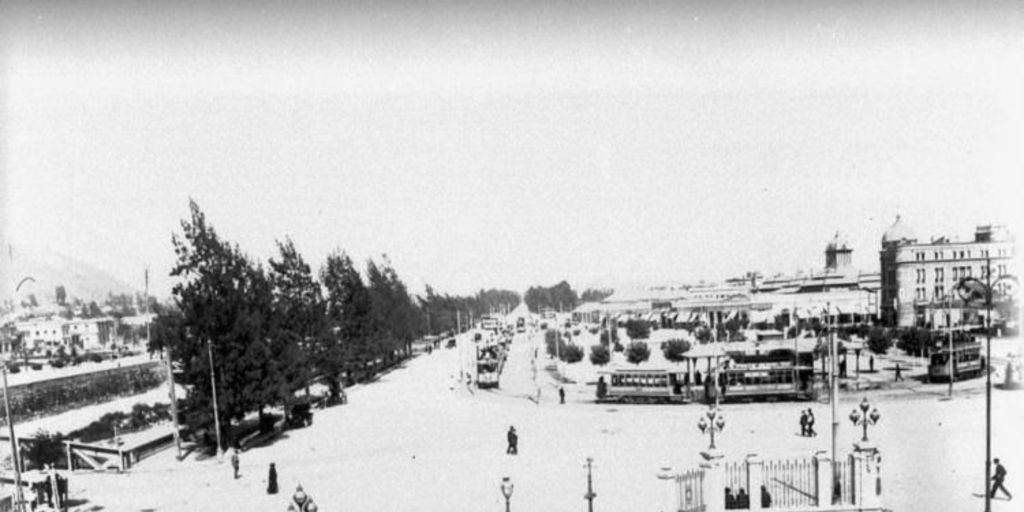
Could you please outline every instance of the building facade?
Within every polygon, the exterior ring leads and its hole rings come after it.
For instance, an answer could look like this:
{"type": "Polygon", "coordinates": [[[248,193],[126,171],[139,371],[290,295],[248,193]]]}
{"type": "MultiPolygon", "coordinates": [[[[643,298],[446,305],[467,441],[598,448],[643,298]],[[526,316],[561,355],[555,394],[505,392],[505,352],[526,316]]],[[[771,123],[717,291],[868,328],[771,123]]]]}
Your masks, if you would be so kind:
{"type": "MultiPolygon", "coordinates": [[[[898,215],[893,225],[882,235],[880,255],[881,283],[881,316],[884,323],[897,326],[955,326],[965,323],[965,309],[953,307],[959,299],[956,293],[957,284],[964,278],[975,278],[984,281],[989,273],[993,281],[1002,276],[1016,276],[1015,239],[1004,226],[988,225],[978,226],[971,241],[956,241],[943,237],[932,239],[928,242],[919,242],[914,232],[898,215]],[[944,313],[935,322],[935,312],[944,309],[944,313]]],[[[1005,293],[1008,283],[1002,282],[995,287],[995,294],[1005,293]]]]}

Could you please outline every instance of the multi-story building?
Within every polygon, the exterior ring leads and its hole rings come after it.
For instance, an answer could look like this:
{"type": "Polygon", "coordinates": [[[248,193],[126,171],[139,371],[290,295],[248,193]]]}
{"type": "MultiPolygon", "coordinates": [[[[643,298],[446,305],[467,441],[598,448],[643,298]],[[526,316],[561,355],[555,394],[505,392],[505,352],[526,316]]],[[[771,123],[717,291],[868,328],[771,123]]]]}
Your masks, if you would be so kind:
{"type": "MultiPolygon", "coordinates": [[[[956,241],[943,237],[932,239],[928,242],[919,242],[914,232],[897,215],[895,223],[882,235],[880,257],[881,279],[881,314],[883,322],[889,325],[908,326],[943,326],[965,324],[965,309],[948,307],[937,317],[934,312],[943,310],[945,304],[951,304],[957,301],[955,288],[962,279],[973,277],[983,281],[989,273],[994,280],[1000,276],[1016,275],[1015,258],[1015,239],[1004,226],[984,225],[977,227],[973,241],[956,241]]],[[[995,286],[997,294],[1004,292],[1005,282],[995,286]]]]}

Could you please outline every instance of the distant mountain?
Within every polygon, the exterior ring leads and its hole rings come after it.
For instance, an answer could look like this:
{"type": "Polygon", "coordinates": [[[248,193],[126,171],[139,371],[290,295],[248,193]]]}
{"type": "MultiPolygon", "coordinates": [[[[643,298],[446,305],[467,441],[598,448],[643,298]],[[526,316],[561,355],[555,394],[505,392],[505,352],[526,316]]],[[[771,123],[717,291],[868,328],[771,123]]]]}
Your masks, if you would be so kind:
{"type": "MultiPolygon", "coordinates": [[[[87,302],[93,300],[100,301],[106,298],[108,294],[134,294],[140,291],[107,272],[91,264],[52,250],[32,247],[7,245],[3,251],[2,260],[7,269],[6,274],[14,283],[29,275],[34,281],[25,284],[17,295],[22,298],[33,292],[41,302],[55,302],[55,288],[60,285],[64,286],[69,299],[78,298],[87,302]]],[[[9,286],[12,293],[17,283],[9,286]]]]}

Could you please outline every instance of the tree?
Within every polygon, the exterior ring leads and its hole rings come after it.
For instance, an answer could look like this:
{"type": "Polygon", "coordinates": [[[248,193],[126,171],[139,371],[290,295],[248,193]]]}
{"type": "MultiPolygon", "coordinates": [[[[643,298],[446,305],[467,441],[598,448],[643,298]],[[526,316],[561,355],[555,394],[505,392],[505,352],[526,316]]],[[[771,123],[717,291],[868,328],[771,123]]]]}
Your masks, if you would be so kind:
{"type": "Polygon", "coordinates": [[[632,340],[649,338],[651,328],[649,323],[645,321],[637,319],[631,319],[626,322],[625,326],[627,335],[632,340]]]}
{"type": "Polygon", "coordinates": [[[187,421],[195,426],[205,426],[211,424],[212,392],[210,378],[211,351],[214,376],[218,389],[217,409],[224,420],[222,427],[230,442],[230,421],[242,419],[246,413],[260,410],[270,403],[268,394],[277,390],[264,384],[275,380],[268,360],[271,356],[269,338],[273,312],[272,288],[261,266],[244,255],[238,247],[221,239],[194,201],[190,201],[190,219],[181,221],[182,233],[171,238],[177,259],[170,276],[179,278],[171,290],[181,314],[182,337],[167,340],[175,342],[171,353],[183,369],[181,383],[190,390],[186,398],[187,421]]]}
{"type": "Polygon", "coordinates": [[[561,332],[556,330],[547,330],[545,333],[545,341],[546,351],[548,355],[554,357],[564,353],[567,345],[564,339],[563,341],[561,332]]]}
{"type": "Polygon", "coordinates": [[[555,310],[570,311],[578,305],[579,300],[576,293],[567,282],[564,280],[553,286],[548,288],[538,286],[529,288],[524,296],[524,301],[532,312],[539,312],[547,308],[555,310]]]}
{"type": "Polygon", "coordinates": [[[685,360],[685,353],[689,351],[691,347],[690,343],[688,341],[681,339],[671,339],[664,343],[662,348],[663,354],[666,360],[677,363],[685,360]]]}
{"type": "Polygon", "coordinates": [[[610,342],[613,343],[618,344],[617,328],[613,328],[611,332],[611,337],[609,335],[609,331],[605,329],[600,331],[599,340],[602,345],[608,346],[610,342]],[[609,341],[609,336],[611,339],[609,341]]]}
{"type": "Polygon", "coordinates": [[[61,306],[65,306],[67,296],[65,287],[62,285],[58,285],[55,289],[55,299],[57,304],[61,306]]]}
{"type": "Polygon", "coordinates": [[[650,356],[650,350],[648,346],[645,342],[631,342],[626,350],[627,361],[631,363],[639,365],[641,363],[648,360],[650,356]]]}
{"type": "Polygon", "coordinates": [[[575,344],[571,344],[566,346],[564,351],[561,354],[563,361],[570,364],[578,362],[583,359],[584,353],[583,348],[575,344]]]}
{"type": "Polygon", "coordinates": [[[279,257],[269,259],[269,280],[271,287],[273,314],[269,340],[269,355],[264,372],[272,381],[264,383],[269,389],[268,404],[277,401],[289,404],[295,390],[307,383],[312,376],[307,356],[323,332],[325,315],[320,285],[314,278],[310,267],[295,248],[289,237],[283,242],[277,241],[279,257]]]}
{"type": "Polygon", "coordinates": [[[345,252],[336,251],[329,254],[320,272],[320,278],[326,292],[325,301],[328,331],[318,345],[313,359],[321,372],[326,377],[333,397],[340,393],[340,373],[347,370],[349,381],[354,380],[353,365],[365,369],[366,364],[375,356],[370,340],[371,325],[370,296],[361,276],[345,252]]]}
{"type": "Polygon", "coordinates": [[[599,302],[612,295],[614,291],[611,289],[586,289],[580,296],[580,302],[599,302]]]}
{"type": "Polygon", "coordinates": [[[596,344],[591,346],[589,359],[592,364],[598,366],[602,366],[609,363],[610,359],[610,353],[606,345],[596,344]]]}
{"type": "Polygon", "coordinates": [[[891,332],[880,327],[872,327],[867,335],[867,346],[870,351],[876,354],[885,354],[893,344],[891,332]]]}

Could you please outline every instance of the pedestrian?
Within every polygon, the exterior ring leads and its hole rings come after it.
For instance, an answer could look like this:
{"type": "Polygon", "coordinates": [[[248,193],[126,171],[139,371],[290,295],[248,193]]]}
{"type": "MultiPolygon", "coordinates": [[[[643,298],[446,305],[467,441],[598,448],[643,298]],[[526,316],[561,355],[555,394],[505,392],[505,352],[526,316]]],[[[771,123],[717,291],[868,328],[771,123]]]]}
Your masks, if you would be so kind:
{"type": "Polygon", "coordinates": [[[233,468],[234,474],[234,478],[237,479],[239,478],[239,472],[240,464],[238,448],[233,448],[231,456],[231,464],[233,468]]]}
{"type": "Polygon", "coordinates": [[[749,509],[749,497],[742,486],[738,491],[736,498],[736,505],[738,509],[749,509]]]}
{"type": "Polygon", "coordinates": [[[761,497],[761,508],[766,509],[771,507],[771,496],[765,485],[761,485],[760,489],[761,497]]]}
{"type": "Polygon", "coordinates": [[[814,430],[814,426],[815,420],[813,412],[810,408],[807,411],[808,416],[807,429],[807,435],[812,436],[816,436],[817,434],[814,430]]]}
{"type": "Polygon", "coordinates": [[[564,387],[559,387],[559,392],[560,404],[565,404],[565,394],[564,387]]]}
{"type": "Polygon", "coordinates": [[[847,378],[847,361],[845,357],[840,361],[839,368],[839,377],[844,379],[847,378]]]}
{"type": "Polygon", "coordinates": [[[1012,500],[1012,495],[1006,489],[1004,485],[1004,481],[1007,473],[1006,469],[1002,466],[999,459],[995,457],[994,461],[995,465],[995,472],[992,478],[993,483],[990,495],[991,498],[995,498],[997,490],[1001,490],[1006,495],[1008,500],[1012,500]]]}
{"type": "Polygon", "coordinates": [[[736,499],[732,492],[731,488],[727,487],[725,489],[725,509],[736,509],[736,499]]]}
{"type": "Polygon", "coordinates": [[[277,494],[278,491],[277,474],[275,463],[270,463],[269,470],[268,479],[267,494],[277,494]]]}
{"type": "Polygon", "coordinates": [[[874,358],[872,354],[870,357],[869,355],[869,372],[874,373],[874,358]]]}
{"type": "Polygon", "coordinates": [[[802,410],[801,413],[800,420],[801,432],[801,436],[805,437],[809,435],[808,432],[808,416],[807,411],[802,410]]]}
{"type": "Polygon", "coordinates": [[[895,372],[895,381],[897,382],[902,381],[904,380],[902,376],[902,370],[899,362],[896,363],[895,372]]]}
{"type": "Polygon", "coordinates": [[[517,443],[518,445],[518,437],[515,430],[514,426],[510,426],[510,427],[507,433],[507,440],[508,444],[506,454],[516,455],[518,452],[517,443]]]}

